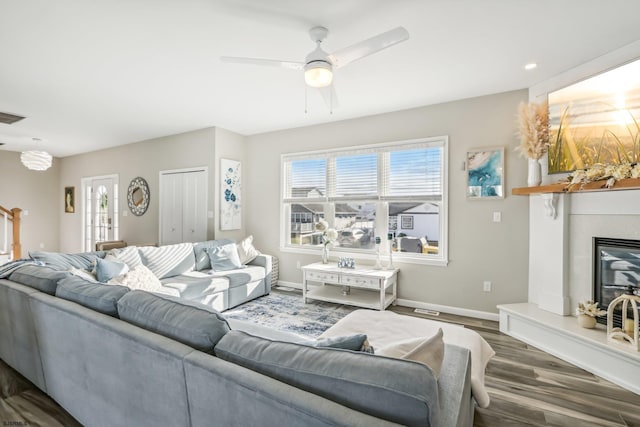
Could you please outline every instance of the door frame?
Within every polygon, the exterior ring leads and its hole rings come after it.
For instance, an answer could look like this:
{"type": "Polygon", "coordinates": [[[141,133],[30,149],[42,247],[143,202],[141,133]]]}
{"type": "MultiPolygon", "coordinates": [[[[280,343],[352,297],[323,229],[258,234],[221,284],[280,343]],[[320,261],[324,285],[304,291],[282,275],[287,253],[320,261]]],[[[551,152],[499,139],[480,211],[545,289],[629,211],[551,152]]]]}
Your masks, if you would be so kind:
{"type": "MultiPolygon", "coordinates": [[[[119,174],[107,174],[109,175],[104,175],[85,177],[81,178],[82,212],[82,216],[81,225],[82,229],[81,236],[81,249],[82,247],[84,252],[86,249],[85,245],[86,241],[86,219],[87,199],[86,188],[92,181],[102,179],[112,179],[114,188],[112,189],[114,196],[118,198],[118,211],[120,208],[120,197],[119,174]]],[[[114,207],[114,221],[117,221],[118,225],[118,237],[119,235],[119,228],[120,223],[119,218],[119,213],[114,207]]]]}
{"type": "Polygon", "coordinates": [[[176,169],[164,170],[159,171],[159,175],[158,206],[158,244],[161,245],[163,241],[162,228],[162,201],[163,189],[162,187],[163,183],[162,176],[165,175],[177,174],[195,172],[205,172],[205,181],[207,184],[207,189],[205,193],[205,205],[207,208],[207,219],[209,219],[209,191],[212,191],[209,187],[209,175],[207,166],[202,166],[200,167],[193,167],[176,169]]]}

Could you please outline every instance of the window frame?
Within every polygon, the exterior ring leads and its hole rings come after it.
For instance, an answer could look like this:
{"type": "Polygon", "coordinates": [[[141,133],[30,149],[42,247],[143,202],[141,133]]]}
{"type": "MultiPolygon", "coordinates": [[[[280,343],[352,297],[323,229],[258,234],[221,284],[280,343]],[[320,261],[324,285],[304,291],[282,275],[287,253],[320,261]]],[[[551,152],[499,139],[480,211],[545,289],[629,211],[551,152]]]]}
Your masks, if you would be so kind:
{"type": "MultiPolygon", "coordinates": [[[[439,201],[435,201],[439,207],[439,225],[440,241],[438,255],[403,252],[393,252],[393,262],[443,266],[448,264],[448,249],[449,245],[448,232],[448,213],[449,209],[448,198],[448,156],[449,146],[448,135],[391,142],[345,147],[332,149],[285,153],[280,155],[280,211],[279,248],[281,252],[290,253],[321,255],[321,248],[313,245],[303,246],[293,246],[288,243],[291,230],[291,205],[298,203],[311,203],[324,205],[323,212],[331,227],[334,227],[335,204],[341,201],[327,195],[321,198],[296,199],[286,197],[287,185],[286,162],[309,158],[322,157],[326,158],[365,152],[370,150],[378,152],[387,151],[404,146],[410,149],[412,145],[416,148],[427,146],[439,146],[443,149],[440,163],[442,174],[442,194],[439,201]]],[[[340,199],[346,202],[376,203],[376,217],[375,228],[383,236],[387,234],[389,221],[389,203],[414,201],[435,202],[428,196],[403,197],[383,196],[379,196],[366,198],[340,199]]],[[[330,250],[342,256],[354,257],[358,259],[371,260],[376,260],[376,249],[364,249],[335,247],[330,250]]],[[[388,249],[389,243],[383,239],[380,249],[383,265],[388,256],[388,249]]],[[[382,169],[380,164],[383,156],[379,156],[378,175],[382,169]]],[[[379,186],[383,180],[378,178],[379,186]]],[[[331,172],[327,171],[328,180],[331,172]]],[[[327,189],[331,185],[327,182],[327,189]]]]}

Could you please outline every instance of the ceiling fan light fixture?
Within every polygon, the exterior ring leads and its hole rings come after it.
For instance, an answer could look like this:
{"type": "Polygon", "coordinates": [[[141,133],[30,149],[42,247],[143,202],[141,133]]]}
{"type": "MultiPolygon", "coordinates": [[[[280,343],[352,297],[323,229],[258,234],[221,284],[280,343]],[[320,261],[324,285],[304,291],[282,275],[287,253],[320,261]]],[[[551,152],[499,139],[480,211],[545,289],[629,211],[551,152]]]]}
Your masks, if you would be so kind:
{"type": "Polygon", "coordinates": [[[26,167],[31,170],[39,171],[43,171],[49,169],[52,164],[52,157],[49,153],[42,151],[31,150],[31,151],[22,152],[20,157],[22,164],[26,167]]]}
{"type": "Polygon", "coordinates": [[[332,83],[333,75],[331,64],[325,61],[312,61],[305,66],[305,81],[308,86],[318,88],[329,86],[332,83]]]}

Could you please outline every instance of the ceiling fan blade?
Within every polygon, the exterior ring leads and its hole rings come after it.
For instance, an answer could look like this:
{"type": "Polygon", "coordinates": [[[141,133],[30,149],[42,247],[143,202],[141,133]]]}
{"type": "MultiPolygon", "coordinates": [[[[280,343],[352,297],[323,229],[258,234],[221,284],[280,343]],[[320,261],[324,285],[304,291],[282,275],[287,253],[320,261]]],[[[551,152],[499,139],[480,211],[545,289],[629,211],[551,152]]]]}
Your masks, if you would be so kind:
{"type": "Polygon", "coordinates": [[[276,67],[291,69],[296,70],[302,70],[305,64],[300,62],[286,61],[266,59],[257,58],[235,57],[223,56],[219,58],[223,62],[245,64],[258,65],[276,67]]]}
{"type": "Polygon", "coordinates": [[[357,60],[407,40],[410,37],[408,31],[403,27],[396,28],[334,52],[328,56],[335,68],[339,68],[357,60]]]}
{"type": "Polygon", "coordinates": [[[333,83],[331,85],[319,88],[318,89],[325,103],[329,109],[332,114],[334,108],[340,107],[339,105],[335,89],[333,83]]]}

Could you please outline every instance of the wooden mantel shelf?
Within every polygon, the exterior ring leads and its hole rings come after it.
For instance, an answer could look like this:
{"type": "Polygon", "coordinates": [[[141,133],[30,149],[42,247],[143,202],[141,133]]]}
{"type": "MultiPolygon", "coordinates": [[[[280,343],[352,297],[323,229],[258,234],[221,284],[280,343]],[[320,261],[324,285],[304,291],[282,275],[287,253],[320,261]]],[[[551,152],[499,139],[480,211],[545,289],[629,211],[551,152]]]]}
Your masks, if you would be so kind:
{"type": "Polygon", "coordinates": [[[631,178],[618,181],[615,182],[612,188],[606,188],[606,179],[585,184],[574,184],[569,188],[568,183],[564,182],[533,187],[521,187],[512,189],[512,195],[526,195],[550,193],[569,193],[586,192],[605,191],[628,190],[640,190],[640,178],[631,178]]]}

